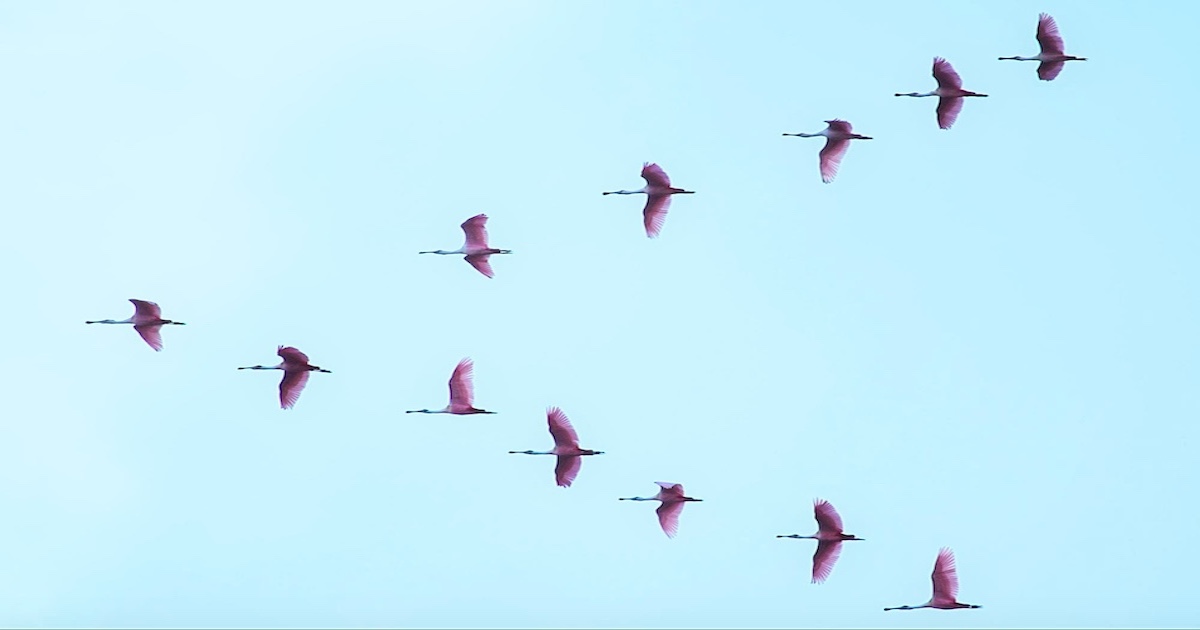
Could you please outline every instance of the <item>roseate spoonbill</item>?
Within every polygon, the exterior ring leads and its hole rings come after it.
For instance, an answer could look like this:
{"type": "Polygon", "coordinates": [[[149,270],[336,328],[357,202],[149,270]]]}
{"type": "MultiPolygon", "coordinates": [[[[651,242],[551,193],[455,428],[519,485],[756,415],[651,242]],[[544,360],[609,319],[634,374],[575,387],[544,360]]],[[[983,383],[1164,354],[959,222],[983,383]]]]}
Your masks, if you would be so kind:
{"type": "Polygon", "coordinates": [[[647,185],[640,189],[603,192],[602,195],[617,194],[625,195],[634,194],[646,194],[648,198],[643,211],[644,217],[644,227],[649,238],[656,238],[662,229],[671,201],[671,195],[678,194],[694,194],[694,192],[671,186],[669,176],[655,163],[645,163],[640,176],[646,180],[647,185]]]}
{"type": "Polygon", "coordinates": [[[458,250],[451,251],[439,250],[417,252],[421,254],[437,254],[444,255],[465,254],[465,260],[478,271],[490,279],[494,276],[489,259],[491,254],[512,254],[511,250],[505,250],[489,247],[486,226],[488,218],[486,214],[479,214],[465,221],[461,225],[466,237],[465,244],[458,250]]]}
{"type": "Polygon", "coordinates": [[[279,386],[281,409],[290,409],[296,404],[300,395],[307,383],[310,372],[316,372],[331,373],[331,371],[309,364],[307,355],[293,347],[287,347],[280,345],[277,349],[278,354],[283,360],[280,364],[273,366],[264,366],[260,365],[245,367],[239,367],[238,370],[248,369],[253,370],[283,370],[284,374],[279,386]]]}
{"type": "Polygon", "coordinates": [[[813,535],[809,536],[795,535],[780,535],[776,538],[815,539],[819,541],[813,558],[812,577],[812,583],[822,583],[828,578],[840,554],[842,542],[849,540],[865,540],[852,535],[843,533],[843,526],[841,517],[830,503],[821,499],[815,499],[814,504],[814,511],[818,526],[818,531],[813,535]]]}
{"type": "Polygon", "coordinates": [[[841,161],[849,147],[850,140],[855,139],[869,140],[874,138],[853,133],[851,123],[838,119],[824,121],[829,125],[826,129],[813,134],[799,133],[793,134],[783,133],[782,136],[807,137],[818,137],[823,136],[827,138],[824,148],[819,152],[821,177],[824,183],[831,183],[836,175],[841,161]]]}
{"type": "Polygon", "coordinates": [[[954,554],[949,548],[941,548],[932,574],[933,596],[927,603],[916,606],[903,606],[888,608],[884,608],[884,611],[895,610],[909,610],[923,608],[952,609],[963,608],[981,608],[981,606],[962,603],[956,601],[958,586],[954,554]]]}
{"type": "Polygon", "coordinates": [[[565,413],[556,407],[549,407],[547,411],[547,420],[550,432],[555,442],[555,448],[549,451],[509,451],[509,454],[550,455],[557,455],[557,461],[555,472],[557,485],[564,488],[570,486],[580,470],[581,464],[581,456],[596,455],[603,454],[603,452],[580,448],[577,433],[565,413]]]}
{"type": "Polygon", "coordinates": [[[406,411],[406,413],[446,413],[459,415],[478,414],[494,414],[498,412],[474,408],[473,403],[473,361],[469,358],[464,358],[457,365],[449,382],[450,396],[449,404],[443,409],[439,410],[422,409],[406,411]]]}
{"type": "Polygon", "coordinates": [[[703,500],[685,496],[683,486],[677,483],[655,482],[661,489],[654,497],[642,497],[622,498],[618,500],[645,501],[660,501],[661,505],[656,510],[660,524],[664,532],[669,538],[673,538],[677,534],[680,515],[685,502],[703,500]]]}
{"type": "Polygon", "coordinates": [[[925,97],[932,96],[939,96],[937,111],[938,122],[941,129],[950,129],[961,111],[964,97],[987,97],[987,94],[977,93],[962,89],[962,81],[959,75],[946,59],[939,57],[935,57],[933,63],[933,75],[939,84],[937,89],[927,93],[896,93],[895,96],[925,97]]]}
{"type": "Polygon", "coordinates": [[[164,324],[185,325],[185,323],[169,320],[161,319],[161,309],[157,303],[136,299],[129,300],[135,307],[135,314],[126,320],[100,320],[86,321],[85,324],[132,324],[134,328],[146,343],[156,351],[161,351],[163,347],[160,329],[164,324]]]}
{"type": "Polygon", "coordinates": [[[1030,57],[1015,56],[997,58],[1001,60],[1040,61],[1037,71],[1040,80],[1050,81],[1057,77],[1067,61],[1075,60],[1086,61],[1086,58],[1066,55],[1063,40],[1053,17],[1042,12],[1039,16],[1038,28],[1036,38],[1040,45],[1041,50],[1038,55],[1030,57]]]}

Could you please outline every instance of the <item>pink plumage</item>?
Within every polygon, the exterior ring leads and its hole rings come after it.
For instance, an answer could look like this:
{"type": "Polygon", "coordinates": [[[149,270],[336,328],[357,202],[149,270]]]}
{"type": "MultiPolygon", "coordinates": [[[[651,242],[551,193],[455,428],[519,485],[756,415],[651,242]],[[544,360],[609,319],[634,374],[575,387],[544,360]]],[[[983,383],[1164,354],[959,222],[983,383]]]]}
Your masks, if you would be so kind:
{"type": "Polygon", "coordinates": [[[1065,48],[1063,39],[1060,34],[1058,27],[1053,17],[1046,13],[1040,13],[1038,27],[1036,38],[1039,43],[1042,54],[1056,54],[1060,55],[1065,53],[1065,48]]]}
{"type": "Polygon", "coordinates": [[[932,96],[940,97],[936,112],[940,129],[951,129],[962,109],[964,97],[985,97],[989,95],[962,89],[962,79],[954,68],[946,59],[939,57],[934,57],[932,73],[938,84],[937,89],[927,93],[896,93],[895,96],[925,97],[932,96]]]}
{"type": "Polygon", "coordinates": [[[128,299],[135,306],[135,314],[126,320],[92,320],[84,323],[91,324],[99,323],[106,324],[132,324],[134,329],[145,342],[155,351],[160,351],[164,348],[161,333],[162,326],[167,324],[184,325],[184,323],[163,319],[161,315],[161,309],[157,303],[136,299],[128,299]]]}
{"type": "Polygon", "coordinates": [[[1039,54],[1031,57],[1012,56],[998,58],[1001,60],[1040,61],[1037,71],[1040,80],[1050,81],[1056,78],[1065,66],[1065,62],[1075,60],[1086,62],[1086,58],[1069,55],[1065,54],[1065,45],[1054,18],[1043,12],[1039,16],[1036,38],[1039,44],[1040,50],[1039,54]]]}
{"type": "Polygon", "coordinates": [[[823,583],[830,575],[840,555],[842,542],[850,540],[864,540],[853,535],[844,533],[842,519],[834,507],[827,501],[818,498],[814,500],[814,516],[818,525],[818,531],[810,536],[794,535],[781,535],[776,538],[816,539],[819,543],[813,556],[812,575],[812,583],[823,583]]]}
{"type": "Polygon", "coordinates": [[[641,175],[646,182],[646,186],[641,189],[604,192],[603,195],[616,194],[647,194],[647,201],[643,210],[644,228],[649,238],[657,238],[665,223],[665,219],[671,203],[671,195],[678,194],[693,194],[694,191],[689,191],[671,186],[669,178],[663,169],[654,163],[644,163],[641,175]]]}
{"type": "Polygon", "coordinates": [[[870,137],[854,133],[851,123],[840,119],[826,120],[827,129],[812,134],[802,133],[792,134],[786,133],[782,136],[813,137],[823,136],[827,139],[825,145],[819,153],[819,162],[821,178],[824,183],[831,183],[836,176],[841,162],[849,147],[850,140],[861,139],[870,140],[870,137]]]}
{"type": "Polygon", "coordinates": [[[469,358],[463,358],[456,366],[448,383],[450,399],[448,405],[440,410],[423,409],[406,411],[406,413],[445,413],[458,415],[481,414],[494,414],[494,412],[473,407],[474,396],[473,385],[473,361],[469,358]]]}
{"type": "Polygon", "coordinates": [[[547,412],[547,423],[549,431],[556,445],[551,451],[509,451],[510,454],[557,455],[555,471],[556,484],[561,487],[570,487],[581,469],[581,456],[604,454],[603,452],[580,448],[577,433],[564,412],[557,407],[548,407],[547,412]]]}
{"type": "Polygon", "coordinates": [[[488,235],[486,229],[486,223],[488,219],[487,214],[479,214],[465,221],[461,225],[466,237],[465,248],[469,250],[482,249],[488,248],[488,235]]]}
{"type": "Polygon", "coordinates": [[[659,492],[653,497],[640,497],[624,498],[620,500],[645,501],[660,501],[661,505],[656,511],[661,528],[668,538],[673,538],[678,534],[679,519],[685,502],[698,502],[703,500],[685,496],[683,486],[677,483],[661,482],[655,482],[660,488],[659,492]]]}
{"type": "Polygon", "coordinates": [[[576,431],[566,415],[559,407],[552,407],[547,410],[547,417],[548,427],[556,446],[562,448],[578,448],[578,436],[576,431]]]}
{"type": "Polygon", "coordinates": [[[972,608],[980,608],[982,606],[957,602],[958,581],[955,558],[953,552],[948,548],[943,548],[939,551],[931,577],[933,593],[931,599],[924,604],[913,606],[908,605],[895,607],[884,608],[885,611],[892,610],[909,610],[923,608],[948,609],[972,608]]]}
{"type": "Polygon", "coordinates": [[[940,88],[962,89],[962,80],[960,76],[950,63],[946,59],[939,57],[934,57],[932,73],[940,88]]]}
{"type": "Polygon", "coordinates": [[[498,249],[489,246],[486,225],[488,218],[486,214],[479,214],[470,218],[461,224],[465,237],[464,245],[458,250],[434,250],[418,252],[422,254],[437,254],[444,255],[463,254],[466,261],[475,269],[488,278],[494,278],[494,272],[490,264],[490,256],[494,254],[510,254],[511,250],[498,249]]]}
{"type": "Polygon", "coordinates": [[[308,381],[310,372],[320,372],[329,373],[330,371],[311,364],[307,355],[294,347],[279,345],[277,349],[277,355],[283,359],[281,363],[275,366],[253,366],[237,368],[244,369],[258,370],[275,369],[282,370],[284,374],[279,386],[279,398],[282,409],[290,409],[295,406],[308,381]]]}

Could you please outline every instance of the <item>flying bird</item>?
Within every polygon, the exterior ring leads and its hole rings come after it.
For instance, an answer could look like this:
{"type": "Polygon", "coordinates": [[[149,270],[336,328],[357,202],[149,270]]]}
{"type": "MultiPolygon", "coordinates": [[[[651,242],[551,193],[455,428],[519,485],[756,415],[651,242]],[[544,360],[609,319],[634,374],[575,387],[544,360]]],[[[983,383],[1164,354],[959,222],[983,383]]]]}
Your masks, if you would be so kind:
{"type": "Polygon", "coordinates": [[[987,97],[988,95],[962,89],[962,81],[959,75],[947,60],[940,57],[935,57],[933,63],[933,75],[939,85],[936,90],[926,93],[896,93],[895,96],[925,97],[932,96],[939,96],[937,109],[938,124],[941,129],[950,129],[956,120],[962,108],[964,97],[987,97]]]}
{"type": "Polygon", "coordinates": [[[694,192],[671,186],[669,176],[655,163],[645,163],[640,176],[646,180],[647,185],[640,189],[603,192],[602,195],[617,194],[625,195],[634,194],[646,194],[648,198],[643,211],[644,217],[644,227],[649,238],[656,238],[662,229],[671,201],[671,195],[678,194],[694,194],[694,192]]]}
{"type": "Polygon", "coordinates": [[[819,152],[821,177],[824,183],[831,183],[836,175],[841,161],[848,149],[851,139],[869,140],[874,138],[853,133],[851,123],[838,119],[825,121],[829,126],[825,129],[814,134],[799,133],[793,134],[783,133],[782,136],[807,137],[818,137],[823,136],[827,138],[824,148],[819,152]]]}
{"type": "Polygon", "coordinates": [[[284,374],[279,386],[281,409],[290,409],[296,404],[300,395],[307,383],[310,372],[316,372],[331,373],[331,371],[309,364],[309,357],[295,347],[287,347],[280,345],[277,349],[277,353],[283,360],[280,364],[273,366],[264,366],[260,365],[237,368],[241,370],[245,369],[256,370],[283,370],[284,374]]]}
{"type": "Polygon", "coordinates": [[[494,254],[512,254],[511,250],[505,250],[489,247],[486,226],[488,218],[486,214],[479,214],[465,221],[461,226],[465,234],[466,239],[464,245],[458,250],[451,251],[439,250],[417,252],[421,254],[435,254],[446,255],[465,254],[464,259],[477,270],[488,278],[494,277],[494,273],[490,264],[489,257],[494,254]]]}
{"type": "Polygon", "coordinates": [[[406,411],[406,413],[445,413],[458,415],[479,414],[494,414],[498,412],[474,408],[473,403],[473,361],[469,358],[464,358],[456,366],[449,382],[450,396],[449,404],[443,409],[439,410],[422,409],[406,411]]]}
{"type": "Polygon", "coordinates": [[[577,433],[565,413],[555,406],[547,409],[547,420],[550,432],[555,442],[555,448],[549,451],[509,451],[509,454],[550,455],[557,455],[557,463],[555,468],[556,484],[561,487],[569,487],[577,476],[581,466],[581,456],[596,455],[603,454],[603,452],[580,448],[577,433]]]}
{"type": "Polygon", "coordinates": [[[817,498],[814,502],[814,511],[818,526],[818,531],[813,535],[809,536],[795,535],[780,535],[776,538],[815,539],[819,541],[813,557],[812,578],[812,583],[822,583],[828,578],[840,554],[842,542],[849,540],[865,540],[852,535],[844,533],[842,519],[833,506],[827,501],[817,498]]]}
{"type": "Polygon", "coordinates": [[[1050,81],[1056,78],[1063,68],[1066,61],[1077,60],[1086,62],[1086,58],[1073,56],[1065,54],[1065,49],[1063,40],[1053,17],[1042,12],[1039,16],[1038,28],[1036,37],[1041,50],[1038,55],[1030,57],[1015,56],[997,58],[1003,60],[1040,61],[1037,71],[1040,80],[1050,81]]]}
{"type": "Polygon", "coordinates": [[[162,351],[163,345],[160,329],[164,324],[185,325],[184,322],[161,319],[161,309],[157,303],[136,299],[129,300],[135,307],[135,314],[126,320],[110,320],[112,319],[86,321],[85,324],[132,324],[135,330],[150,347],[156,351],[162,351]]]}
{"type": "Polygon", "coordinates": [[[927,603],[916,606],[903,606],[888,608],[884,608],[884,611],[895,610],[909,610],[923,608],[952,609],[963,608],[981,608],[981,606],[957,602],[958,581],[956,571],[954,553],[948,548],[941,548],[932,574],[933,596],[927,603]]]}
{"type": "Polygon", "coordinates": [[[661,505],[656,510],[661,527],[666,535],[670,538],[674,538],[678,530],[679,518],[685,502],[703,500],[685,496],[683,486],[677,483],[655,482],[661,489],[654,497],[642,497],[622,498],[618,500],[645,501],[660,501],[661,505]]]}

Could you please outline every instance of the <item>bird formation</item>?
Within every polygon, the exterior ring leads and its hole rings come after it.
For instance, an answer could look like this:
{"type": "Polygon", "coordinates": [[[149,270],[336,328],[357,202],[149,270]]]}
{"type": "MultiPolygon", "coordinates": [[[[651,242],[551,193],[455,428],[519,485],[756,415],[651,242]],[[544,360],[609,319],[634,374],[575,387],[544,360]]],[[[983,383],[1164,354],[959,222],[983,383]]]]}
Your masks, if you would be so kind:
{"type": "MultiPolygon", "coordinates": [[[[818,540],[812,561],[811,582],[823,583],[830,577],[844,542],[865,540],[844,532],[841,517],[831,503],[818,498],[814,503],[814,515],[819,529],[812,535],[780,535],[776,538],[811,539],[818,540]]],[[[555,484],[568,489],[580,473],[582,458],[604,452],[581,448],[578,434],[565,413],[557,407],[547,408],[547,425],[555,447],[546,451],[508,451],[512,454],[555,455],[555,484]]],[[[669,177],[659,165],[645,162],[641,174],[647,185],[639,189],[604,192],[619,195],[646,194],[647,198],[643,211],[643,226],[648,238],[660,236],[673,195],[695,193],[672,185],[669,177]]],[[[988,95],[963,89],[961,77],[944,57],[934,57],[932,73],[939,87],[927,93],[898,93],[894,96],[938,97],[937,119],[940,129],[951,129],[961,111],[965,98],[988,95]]],[[[294,408],[312,372],[332,373],[309,362],[308,356],[296,348],[280,345],[276,351],[282,360],[278,365],[241,367],[237,370],[280,370],[284,373],[279,385],[279,401],[282,409],[294,408]]],[[[423,251],[418,254],[462,255],[473,268],[488,278],[494,277],[490,256],[513,253],[509,250],[493,248],[488,243],[487,214],[477,214],[460,224],[466,238],[462,247],[454,251],[439,250],[423,251]]],[[[853,132],[851,122],[832,118],[824,130],[814,133],[782,134],[786,136],[827,138],[819,156],[821,181],[832,183],[852,140],[873,139],[853,132]]],[[[1037,36],[1042,51],[1034,57],[999,57],[1000,60],[1040,61],[1037,71],[1040,80],[1055,80],[1067,61],[1087,59],[1065,54],[1063,41],[1053,17],[1043,13],[1039,17],[1037,36]]],[[[958,582],[954,554],[945,547],[938,554],[932,575],[933,593],[930,600],[923,605],[883,608],[889,610],[980,608],[957,601],[958,582]]],[[[464,357],[454,369],[449,382],[449,403],[443,408],[410,410],[405,413],[469,415],[498,413],[474,407],[473,362],[464,357]]],[[[681,483],[659,482],[659,491],[652,497],[623,497],[618,500],[661,502],[656,511],[661,530],[671,539],[677,535],[684,504],[703,500],[687,496],[681,483]]],[[[92,320],[86,324],[131,324],[146,343],[157,352],[163,349],[161,327],[184,323],[161,318],[161,309],[156,303],[131,298],[136,313],[126,320],[92,320]]]]}

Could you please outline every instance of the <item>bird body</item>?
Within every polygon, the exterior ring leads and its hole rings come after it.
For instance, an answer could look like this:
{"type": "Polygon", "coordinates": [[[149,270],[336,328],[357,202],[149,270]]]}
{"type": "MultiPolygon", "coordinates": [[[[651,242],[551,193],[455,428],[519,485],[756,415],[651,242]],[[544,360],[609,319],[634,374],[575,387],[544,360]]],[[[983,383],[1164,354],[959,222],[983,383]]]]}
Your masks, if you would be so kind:
{"type": "Polygon", "coordinates": [[[962,79],[948,61],[940,57],[935,57],[933,63],[933,75],[938,84],[938,88],[930,92],[924,93],[896,93],[895,96],[925,97],[934,96],[940,97],[936,113],[940,129],[950,129],[961,111],[964,97],[987,97],[988,95],[962,89],[962,79]]]}
{"type": "Polygon", "coordinates": [[[473,361],[469,358],[464,358],[457,365],[449,382],[450,398],[449,404],[445,408],[438,410],[423,409],[406,411],[406,413],[443,413],[459,415],[482,414],[494,414],[498,412],[474,408],[473,403],[473,361]]]}
{"type": "Polygon", "coordinates": [[[924,604],[916,606],[904,606],[884,608],[884,611],[895,610],[910,610],[922,608],[952,609],[967,608],[981,608],[980,605],[965,604],[957,601],[958,582],[954,554],[949,548],[942,548],[939,552],[932,575],[933,595],[929,601],[924,604]]]}
{"type": "Polygon", "coordinates": [[[617,194],[625,195],[636,194],[646,194],[648,198],[643,210],[645,231],[649,238],[657,238],[665,222],[665,218],[671,203],[671,195],[678,194],[694,194],[694,192],[671,186],[669,178],[662,168],[653,163],[644,163],[641,175],[646,181],[647,185],[640,189],[603,192],[602,195],[617,194]]]}
{"type": "Polygon", "coordinates": [[[465,260],[481,273],[490,279],[495,276],[490,264],[490,256],[494,254],[512,254],[511,250],[493,248],[489,246],[486,225],[488,218],[486,214],[479,214],[467,220],[460,226],[465,234],[465,243],[460,249],[451,251],[441,250],[426,251],[418,252],[420,254],[435,254],[446,255],[463,254],[465,260]]]}
{"type": "Polygon", "coordinates": [[[1039,16],[1038,28],[1036,37],[1041,49],[1038,55],[1029,57],[1015,56],[997,58],[1002,60],[1039,61],[1038,75],[1041,80],[1050,81],[1057,77],[1067,61],[1075,60],[1086,61],[1085,57],[1079,57],[1065,54],[1065,47],[1054,18],[1048,14],[1042,12],[1039,16]]]}
{"type": "Polygon", "coordinates": [[[844,533],[842,519],[833,506],[827,501],[818,498],[814,502],[814,512],[818,525],[818,531],[811,536],[795,535],[778,535],[777,538],[812,539],[819,540],[818,545],[813,557],[812,578],[812,583],[822,583],[828,578],[840,554],[842,541],[853,540],[864,540],[853,535],[844,533]]]}
{"type": "Polygon", "coordinates": [[[264,366],[260,365],[237,368],[241,370],[245,369],[256,370],[271,370],[275,369],[285,371],[279,386],[281,409],[289,409],[295,406],[301,393],[307,384],[310,372],[316,372],[331,373],[331,371],[309,364],[309,357],[294,347],[287,347],[280,345],[277,349],[277,353],[283,360],[280,364],[273,366],[264,366]]]}
{"type": "Polygon", "coordinates": [[[685,496],[683,486],[677,483],[661,482],[655,482],[660,487],[660,491],[652,497],[640,497],[622,498],[618,500],[645,501],[660,501],[661,505],[656,510],[661,527],[666,535],[671,539],[677,534],[679,518],[685,502],[698,502],[703,500],[685,496]]]}
{"type": "Polygon", "coordinates": [[[555,406],[547,409],[547,420],[550,432],[555,442],[555,447],[549,451],[509,451],[509,454],[548,455],[557,455],[557,462],[555,472],[557,485],[561,487],[570,487],[581,468],[581,456],[598,455],[604,452],[580,448],[577,433],[564,412],[555,406]]]}
{"type": "Polygon", "coordinates": [[[836,175],[842,159],[848,149],[850,141],[855,139],[868,140],[873,138],[852,132],[852,126],[849,122],[838,119],[825,121],[829,127],[821,131],[813,134],[800,133],[792,134],[784,133],[783,136],[806,137],[823,137],[827,138],[825,145],[819,155],[820,171],[823,183],[831,183],[836,175]]]}
{"type": "Polygon", "coordinates": [[[84,322],[88,324],[132,324],[135,330],[150,347],[156,351],[161,351],[163,347],[160,330],[163,325],[184,325],[186,323],[163,319],[161,315],[161,309],[157,303],[136,299],[129,300],[135,307],[135,314],[126,320],[93,320],[84,322]]]}

